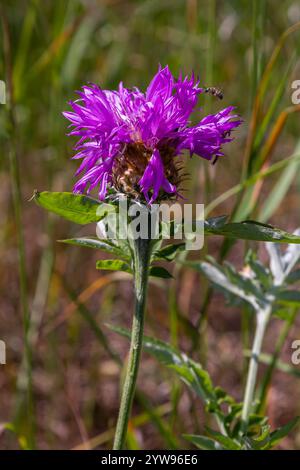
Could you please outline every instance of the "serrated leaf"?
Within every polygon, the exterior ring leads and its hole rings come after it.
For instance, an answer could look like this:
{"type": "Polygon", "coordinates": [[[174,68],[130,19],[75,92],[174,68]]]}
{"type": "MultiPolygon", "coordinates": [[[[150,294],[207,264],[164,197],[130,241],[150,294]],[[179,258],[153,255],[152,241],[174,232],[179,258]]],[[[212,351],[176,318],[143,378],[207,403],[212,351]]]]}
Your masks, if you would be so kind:
{"type": "MultiPolygon", "coordinates": [[[[178,350],[172,346],[160,340],[148,337],[144,335],[143,340],[143,346],[145,350],[151,350],[156,357],[162,364],[167,365],[172,364],[176,364],[181,362],[181,356],[178,350]]],[[[126,338],[130,339],[131,334],[130,331],[124,328],[113,325],[107,325],[111,330],[126,338]]]]}
{"type": "MultiPolygon", "coordinates": [[[[180,378],[199,396],[208,404],[213,403],[215,410],[219,412],[218,398],[216,396],[212,382],[208,372],[203,369],[200,365],[172,346],[162,341],[152,338],[148,336],[144,336],[143,341],[143,348],[160,362],[177,372],[180,378]]],[[[126,329],[114,326],[109,326],[112,330],[130,339],[130,332],[126,329]]]]}
{"type": "Polygon", "coordinates": [[[252,294],[244,290],[245,286],[241,285],[237,285],[230,281],[221,266],[211,264],[207,262],[203,261],[204,262],[188,262],[184,264],[197,270],[201,272],[213,283],[219,287],[223,290],[227,291],[236,296],[247,302],[257,311],[259,307],[259,299],[252,294]]]}
{"type": "Polygon", "coordinates": [[[155,277],[167,279],[172,279],[173,277],[171,273],[170,273],[164,268],[160,266],[151,266],[149,270],[149,275],[155,277]]]}
{"type": "Polygon", "coordinates": [[[75,194],[68,192],[38,192],[36,191],[33,197],[34,201],[40,206],[49,211],[61,216],[70,221],[83,225],[97,222],[103,218],[110,211],[114,211],[115,207],[111,205],[102,203],[92,198],[82,195],[75,194]]]}
{"type": "Polygon", "coordinates": [[[214,393],[214,389],[209,375],[201,366],[190,359],[186,360],[188,361],[181,364],[170,364],[169,367],[176,371],[178,375],[184,383],[188,386],[200,397],[209,405],[214,402],[214,409],[217,409],[217,399],[214,393]]]}
{"type": "Polygon", "coordinates": [[[122,271],[129,273],[133,273],[130,267],[127,263],[122,260],[98,260],[96,263],[96,269],[101,270],[122,271]]]}
{"type": "Polygon", "coordinates": [[[184,439],[185,439],[193,444],[200,449],[205,450],[224,450],[224,448],[219,444],[221,443],[217,442],[210,438],[205,436],[189,434],[183,434],[184,439]]]}
{"type": "Polygon", "coordinates": [[[250,276],[246,275],[242,272],[237,272],[233,266],[229,262],[224,262],[224,272],[227,277],[233,284],[237,286],[244,291],[246,296],[252,296],[256,299],[258,303],[263,304],[264,302],[264,294],[260,288],[259,283],[258,283],[254,272],[254,276],[250,271],[250,276]]]}

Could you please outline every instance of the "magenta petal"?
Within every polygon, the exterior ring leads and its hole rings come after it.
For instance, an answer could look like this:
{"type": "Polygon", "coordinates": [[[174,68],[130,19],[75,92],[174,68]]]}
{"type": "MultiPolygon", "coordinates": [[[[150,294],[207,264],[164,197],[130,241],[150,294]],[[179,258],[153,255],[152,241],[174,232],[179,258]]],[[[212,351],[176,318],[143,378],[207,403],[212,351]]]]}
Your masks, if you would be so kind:
{"type": "Polygon", "coordinates": [[[159,152],[156,148],[147,166],[143,176],[140,180],[139,184],[144,195],[149,204],[153,203],[157,199],[160,189],[163,188],[166,192],[171,194],[176,192],[176,187],[169,182],[165,176],[164,172],[164,168],[163,163],[159,152]],[[149,189],[153,191],[151,199],[149,201],[149,194],[148,196],[149,189]]]}

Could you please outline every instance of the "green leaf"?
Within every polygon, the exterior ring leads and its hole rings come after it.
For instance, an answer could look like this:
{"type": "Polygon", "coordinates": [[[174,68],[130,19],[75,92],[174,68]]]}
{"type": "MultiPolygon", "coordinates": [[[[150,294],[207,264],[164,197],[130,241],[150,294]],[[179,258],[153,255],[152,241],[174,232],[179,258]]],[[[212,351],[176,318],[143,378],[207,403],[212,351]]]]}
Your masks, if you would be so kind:
{"type": "MultiPolygon", "coordinates": [[[[261,289],[257,280],[255,271],[249,274],[254,276],[253,278],[246,275],[241,272],[236,271],[233,265],[227,262],[224,262],[224,272],[227,277],[233,284],[237,286],[244,291],[246,296],[252,296],[256,299],[258,303],[264,304],[265,296],[261,289]]],[[[252,266],[249,267],[252,269],[252,266]]]]}
{"type": "Polygon", "coordinates": [[[300,236],[289,233],[269,225],[264,224],[250,220],[248,220],[241,222],[235,222],[226,224],[225,216],[207,219],[204,224],[204,232],[208,235],[221,235],[228,238],[260,241],[282,243],[291,243],[300,244],[300,236]]]}
{"type": "Polygon", "coordinates": [[[149,270],[149,275],[155,277],[163,278],[166,279],[170,279],[174,277],[164,268],[160,266],[151,266],[149,270]]]}
{"type": "Polygon", "coordinates": [[[205,450],[224,450],[224,448],[219,444],[221,443],[217,442],[210,438],[205,436],[189,434],[184,434],[183,436],[186,440],[190,442],[200,449],[205,450]]]}
{"type": "Polygon", "coordinates": [[[254,436],[255,437],[251,436],[251,425],[248,426],[248,431],[247,435],[242,438],[243,443],[244,441],[243,450],[266,450],[270,448],[270,425],[266,423],[263,424],[259,425],[259,433],[256,432],[254,436]]]}
{"type": "Polygon", "coordinates": [[[299,281],[300,279],[300,269],[296,269],[296,270],[290,273],[285,280],[287,284],[292,284],[299,281]]]}
{"type": "MultiPolygon", "coordinates": [[[[167,365],[180,362],[180,354],[178,350],[172,346],[162,341],[144,335],[143,340],[143,348],[149,352],[152,352],[155,356],[162,364],[167,365]]],[[[130,339],[131,335],[130,331],[124,328],[109,324],[108,326],[111,330],[120,335],[129,339],[130,339]]]]}
{"type": "Polygon", "coordinates": [[[221,215],[223,216],[212,217],[208,219],[204,222],[204,226],[205,230],[218,230],[225,226],[228,219],[228,216],[226,215],[221,215]]]}
{"type": "Polygon", "coordinates": [[[296,306],[300,305],[300,293],[299,291],[291,290],[284,290],[286,291],[282,291],[276,292],[276,300],[278,303],[292,305],[296,306]]]}
{"type": "Polygon", "coordinates": [[[283,304],[277,303],[279,304],[274,303],[276,304],[273,304],[272,313],[273,316],[285,321],[289,322],[291,319],[293,315],[293,309],[291,309],[291,305],[287,304],[283,304]]]}
{"type": "Polygon", "coordinates": [[[36,191],[33,197],[34,201],[40,206],[49,211],[61,216],[70,221],[83,225],[97,222],[107,215],[107,213],[116,210],[113,205],[103,203],[87,196],[75,194],[68,192],[40,192],[36,191]]]}
{"type": "MultiPolygon", "coordinates": [[[[190,359],[185,360],[181,358],[182,364],[169,364],[168,366],[175,371],[176,371],[178,376],[182,379],[184,383],[188,386],[212,408],[210,409],[217,408],[217,399],[215,395],[213,386],[209,375],[201,366],[190,359]]],[[[151,354],[155,355],[154,353],[151,354]]]]}
{"type": "Polygon", "coordinates": [[[296,417],[288,423],[282,427],[274,431],[270,434],[270,442],[269,440],[270,447],[274,447],[281,440],[289,434],[294,427],[298,424],[300,419],[299,417],[296,417]]]}
{"type": "MultiPolygon", "coordinates": [[[[215,407],[218,408],[218,398],[215,393],[213,385],[209,375],[200,365],[172,346],[162,341],[152,338],[148,336],[144,336],[143,341],[143,348],[160,362],[177,372],[181,379],[201,397],[207,404],[211,404],[213,402],[215,407]]],[[[112,330],[130,339],[130,332],[124,328],[108,325],[112,330]]]]}
{"type": "Polygon", "coordinates": [[[124,256],[125,258],[129,257],[121,249],[109,240],[103,240],[96,237],[80,237],[76,238],[61,240],[59,242],[73,245],[96,249],[107,252],[108,253],[112,253],[124,256]]]}
{"type": "Polygon", "coordinates": [[[269,288],[272,284],[272,279],[270,271],[258,260],[252,251],[247,254],[246,258],[246,262],[249,266],[255,275],[257,279],[265,288],[269,288]]]}
{"type": "MultiPolygon", "coordinates": [[[[226,416],[222,409],[222,405],[225,401],[230,408],[235,405],[234,399],[224,392],[220,387],[214,388],[212,381],[207,371],[202,368],[200,364],[195,362],[186,355],[171,345],[162,341],[147,336],[143,336],[143,349],[157,359],[161,363],[176,372],[181,380],[199,396],[204,401],[207,411],[215,415],[219,422],[224,422],[226,416]]],[[[131,335],[130,331],[116,326],[108,325],[111,330],[129,339],[131,335]]]]}
{"type": "Polygon", "coordinates": [[[182,251],[184,251],[185,245],[185,243],[180,243],[178,244],[170,244],[164,247],[160,250],[155,252],[153,256],[154,258],[155,259],[160,260],[173,261],[178,253],[182,251]]]}
{"type": "Polygon", "coordinates": [[[122,260],[98,260],[96,263],[96,267],[99,271],[100,270],[123,271],[128,273],[132,273],[132,271],[130,267],[127,263],[122,260]]]}
{"type": "Polygon", "coordinates": [[[230,450],[240,450],[241,446],[232,439],[225,435],[206,427],[207,433],[222,445],[225,449],[230,450]]]}

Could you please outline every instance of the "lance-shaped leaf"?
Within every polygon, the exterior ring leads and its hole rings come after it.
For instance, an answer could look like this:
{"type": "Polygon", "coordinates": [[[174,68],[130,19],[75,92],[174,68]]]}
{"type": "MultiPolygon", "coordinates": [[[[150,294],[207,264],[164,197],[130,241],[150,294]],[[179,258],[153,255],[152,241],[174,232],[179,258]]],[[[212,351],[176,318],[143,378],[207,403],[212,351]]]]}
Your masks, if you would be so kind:
{"type": "Polygon", "coordinates": [[[225,449],[230,450],[239,450],[241,449],[241,445],[236,442],[236,441],[225,435],[206,427],[207,433],[211,436],[209,437],[213,438],[222,445],[225,449]]]}
{"type": "Polygon", "coordinates": [[[63,240],[59,240],[59,242],[73,245],[85,247],[95,249],[120,256],[124,257],[125,259],[129,258],[127,254],[119,247],[109,240],[103,240],[96,237],[81,237],[63,240]]]}
{"type": "Polygon", "coordinates": [[[128,264],[122,260],[98,260],[96,263],[96,267],[99,271],[100,270],[123,271],[128,273],[132,273],[132,270],[128,264]]]}
{"type": "MultiPolygon", "coordinates": [[[[289,233],[273,226],[255,221],[249,220],[238,222],[232,222],[226,223],[228,216],[217,216],[219,217],[209,218],[203,222],[202,220],[196,220],[191,223],[195,234],[198,230],[201,234],[203,229],[205,235],[217,235],[236,240],[240,239],[245,240],[261,241],[268,242],[281,243],[300,244],[300,236],[296,233],[289,233]]],[[[165,236],[167,235],[174,236],[178,233],[182,233],[185,234],[184,225],[181,221],[180,223],[172,221],[168,223],[164,222],[162,225],[162,235],[165,236]]]]}
{"type": "Polygon", "coordinates": [[[193,444],[198,448],[204,450],[224,450],[224,447],[221,446],[220,443],[208,437],[200,435],[185,434],[183,435],[184,439],[185,439],[193,444]]]}
{"type": "Polygon", "coordinates": [[[206,235],[221,235],[228,238],[249,240],[269,242],[299,244],[300,242],[300,236],[295,234],[289,233],[269,225],[250,220],[248,220],[241,222],[226,223],[226,218],[224,216],[220,217],[207,219],[204,223],[204,231],[206,235]]]}
{"type": "Polygon", "coordinates": [[[277,303],[289,305],[294,306],[299,306],[300,304],[300,292],[295,290],[282,290],[278,291],[275,291],[275,294],[277,303]]]}
{"type": "Polygon", "coordinates": [[[269,445],[271,447],[273,447],[285,437],[289,434],[292,429],[299,424],[300,417],[296,417],[288,423],[282,427],[274,431],[270,434],[270,438],[269,445]]]}
{"type": "Polygon", "coordinates": [[[115,211],[115,206],[103,203],[92,198],[83,195],[75,194],[68,192],[41,192],[35,191],[33,198],[38,205],[49,211],[61,216],[70,221],[83,225],[97,222],[103,218],[110,212],[115,211]]]}

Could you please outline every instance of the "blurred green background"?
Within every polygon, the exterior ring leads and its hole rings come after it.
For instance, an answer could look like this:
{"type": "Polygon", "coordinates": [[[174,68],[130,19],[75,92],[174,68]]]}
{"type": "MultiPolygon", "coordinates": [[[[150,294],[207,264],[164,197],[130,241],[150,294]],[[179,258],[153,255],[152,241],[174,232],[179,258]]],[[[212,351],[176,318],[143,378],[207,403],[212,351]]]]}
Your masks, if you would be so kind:
{"type": "MultiPolygon", "coordinates": [[[[224,92],[223,102],[208,96],[200,98],[198,115],[234,104],[244,121],[233,143],[226,148],[226,157],[211,168],[197,158],[186,162],[192,175],[186,186],[187,193],[194,201],[210,203],[249,176],[261,173],[275,163],[299,152],[299,108],[291,103],[291,82],[300,78],[299,52],[300,48],[300,4],[294,0],[142,0],[138,1],[114,0],[23,0],[1,0],[0,79],[6,82],[8,104],[0,106],[0,211],[0,338],[7,344],[7,364],[0,367],[1,402],[0,407],[0,448],[72,448],[78,446],[110,448],[119,400],[120,369],[114,358],[115,351],[125,359],[128,344],[105,327],[107,322],[129,326],[131,317],[131,284],[124,274],[101,275],[94,270],[95,253],[58,244],[55,240],[85,233],[70,224],[46,214],[29,201],[34,189],[68,191],[73,188],[76,163],[71,161],[73,140],[66,137],[67,123],[61,114],[82,84],[93,82],[105,88],[115,88],[121,80],[125,86],[145,88],[160,64],[169,66],[174,74],[194,71],[204,85],[221,87],[224,92]],[[24,365],[24,350],[31,356],[29,372],[24,365]],[[264,76],[263,89],[257,87],[264,76]],[[256,110],[258,91],[261,99],[256,110]]],[[[214,293],[205,321],[197,331],[208,283],[193,272],[184,269],[177,273],[176,281],[151,284],[146,330],[154,336],[178,342],[183,350],[190,351],[196,334],[198,345],[194,355],[205,363],[217,384],[222,385],[239,399],[242,391],[244,364],[239,311],[225,307],[222,296],[214,293]]],[[[145,354],[138,382],[144,394],[135,404],[128,442],[130,448],[163,448],[176,445],[186,447],[179,436],[204,428],[204,419],[202,407],[172,376],[145,354]]],[[[292,159],[282,169],[252,185],[250,194],[244,191],[211,208],[213,215],[228,213],[238,218],[254,217],[292,231],[299,225],[299,162],[292,159]],[[244,201],[236,211],[241,194],[244,201]]],[[[278,425],[299,413],[300,370],[298,376],[276,372],[269,392],[268,413],[272,425],[278,425]]],[[[208,252],[218,258],[221,248],[221,240],[211,240],[203,251],[192,256],[199,258],[208,252]]],[[[245,247],[241,242],[226,256],[238,266],[241,262],[245,247]]],[[[264,349],[271,351],[278,326],[275,320],[270,329],[264,349]]],[[[282,443],[283,448],[300,448],[300,433],[282,443]]],[[[293,339],[300,338],[300,324],[296,322],[290,334],[293,339]]],[[[282,352],[282,359],[290,361],[290,340],[282,352]]]]}

